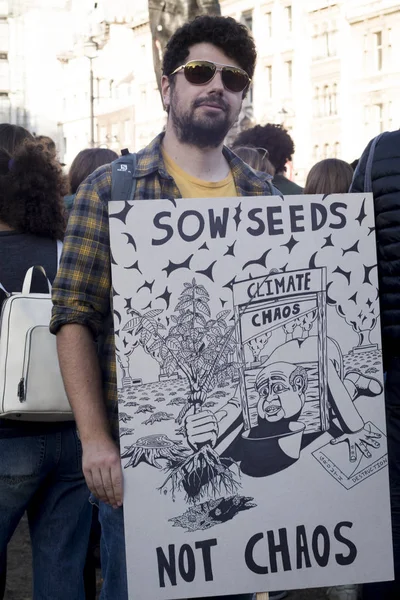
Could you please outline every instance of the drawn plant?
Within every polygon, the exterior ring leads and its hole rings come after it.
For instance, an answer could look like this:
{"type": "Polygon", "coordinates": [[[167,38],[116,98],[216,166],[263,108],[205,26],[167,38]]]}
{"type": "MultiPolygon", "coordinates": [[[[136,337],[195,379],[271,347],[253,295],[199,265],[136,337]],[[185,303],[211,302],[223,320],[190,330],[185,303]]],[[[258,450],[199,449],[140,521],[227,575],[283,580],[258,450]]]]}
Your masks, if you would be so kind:
{"type": "MultiPolygon", "coordinates": [[[[190,409],[195,413],[201,411],[208,393],[228,378],[232,378],[237,374],[239,365],[231,359],[235,349],[234,325],[228,326],[226,319],[230,311],[222,311],[212,318],[209,303],[209,295],[205,287],[198,284],[194,278],[191,283],[185,283],[171,319],[172,325],[166,338],[156,335],[156,340],[149,348],[149,352],[158,352],[162,360],[163,371],[169,376],[179,371],[186,380],[189,386],[188,398],[176,420],[180,425],[190,409]]],[[[188,456],[181,456],[170,462],[168,468],[169,474],[161,489],[170,485],[173,495],[177,489],[185,489],[188,499],[194,501],[206,493],[219,494],[222,489],[231,493],[236,489],[237,484],[230,469],[232,462],[221,459],[208,443],[188,456]]]]}
{"type": "Polygon", "coordinates": [[[148,425],[153,425],[154,423],[172,419],[173,418],[173,414],[165,412],[166,411],[158,411],[160,412],[153,413],[147,420],[143,422],[143,424],[148,425]]]}
{"type": "Polygon", "coordinates": [[[129,415],[128,414],[123,412],[119,412],[119,420],[123,422],[124,423],[126,423],[133,419],[133,417],[129,415]]]}
{"type": "Polygon", "coordinates": [[[125,449],[120,458],[129,458],[128,462],[123,468],[136,467],[140,462],[144,462],[159,469],[163,468],[157,461],[161,459],[173,460],[187,451],[181,447],[182,441],[173,441],[163,434],[153,434],[148,436],[140,438],[133,444],[125,449]]]}
{"type": "Polygon", "coordinates": [[[149,353],[149,347],[154,338],[160,330],[165,329],[164,325],[155,318],[164,311],[160,309],[150,310],[143,314],[133,308],[128,311],[133,317],[122,327],[122,332],[127,334],[127,338],[124,337],[124,348],[118,347],[117,359],[122,371],[122,377],[131,379],[129,371],[129,365],[130,357],[138,346],[142,346],[147,353],[149,353]]]}
{"type": "Polygon", "coordinates": [[[136,409],[135,414],[139,414],[149,412],[151,412],[155,410],[155,407],[149,404],[144,404],[146,405],[139,406],[137,410],[136,409]]]}

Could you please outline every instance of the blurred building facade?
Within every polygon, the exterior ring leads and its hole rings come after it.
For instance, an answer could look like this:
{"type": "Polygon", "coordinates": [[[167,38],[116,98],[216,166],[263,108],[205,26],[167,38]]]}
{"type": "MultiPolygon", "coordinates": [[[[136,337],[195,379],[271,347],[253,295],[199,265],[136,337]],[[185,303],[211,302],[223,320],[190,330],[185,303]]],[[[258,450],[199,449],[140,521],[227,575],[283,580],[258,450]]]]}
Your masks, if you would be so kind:
{"type": "MultiPolygon", "coordinates": [[[[220,0],[222,14],[231,16],[244,23],[252,30],[258,48],[258,61],[253,85],[238,127],[267,122],[280,123],[290,130],[296,145],[294,171],[298,180],[303,181],[311,165],[323,158],[337,156],[349,161],[357,158],[369,139],[383,130],[397,128],[400,109],[400,66],[395,59],[400,53],[400,5],[393,0],[220,0]]],[[[148,16],[148,0],[38,0],[0,1],[0,112],[15,122],[22,118],[28,127],[35,127],[40,133],[57,130],[60,150],[67,165],[81,149],[91,145],[138,150],[151,140],[163,127],[165,119],[153,69],[152,44],[148,16]],[[39,31],[38,10],[52,25],[51,44],[45,39],[47,56],[38,65],[39,54],[31,51],[32,30],[39,31]],[[23,43],[17,43],[16,12],[23,43]]]]}

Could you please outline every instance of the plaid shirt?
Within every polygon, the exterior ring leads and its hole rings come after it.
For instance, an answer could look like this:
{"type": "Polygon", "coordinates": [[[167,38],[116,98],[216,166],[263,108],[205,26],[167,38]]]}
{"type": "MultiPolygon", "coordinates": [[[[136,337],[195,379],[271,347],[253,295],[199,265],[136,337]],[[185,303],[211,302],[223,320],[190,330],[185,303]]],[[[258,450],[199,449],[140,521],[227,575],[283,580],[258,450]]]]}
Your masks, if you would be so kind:
{"type": "MultiPolygon", "coordinates": [[[[92,331],[95,340],[99,342],[99,359],[102,372],[104,397],[114,439],[118,440],[118,411],[114,335],[110,308],[111,282],[110,253],[108,214],[108,203],[111,199],[111,164],[99,168],[81,184],[70,215],[64,243],[62,258],[59,270],[53,286],[53,307],[50,331],[55,334],[65,324],[73,323],[85,325],[92,331]]],[[[173,179],[165,169],[160,146],[163,134],[160,134],[145,148],[137,154],[137,165],[135,175],[137,182],[135,199],[182,198],[173,179]]],[[[264,173],[255,172],[225,146],[222,151],[229,164],[238,196],[264,196],[279,192],[269,183],[270,176],[264,173]]]]}

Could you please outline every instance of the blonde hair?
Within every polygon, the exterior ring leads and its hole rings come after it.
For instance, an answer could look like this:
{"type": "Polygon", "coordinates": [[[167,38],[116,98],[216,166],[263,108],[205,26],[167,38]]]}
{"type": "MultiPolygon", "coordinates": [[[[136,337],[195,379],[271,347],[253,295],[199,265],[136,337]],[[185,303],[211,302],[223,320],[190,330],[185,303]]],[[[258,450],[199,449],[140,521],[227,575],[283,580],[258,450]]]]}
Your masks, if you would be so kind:
{"type": "Polygon", "coordinates": [[[273,176],[275,173],[275,169],[272,164],[269,160],[267,156],[267,151],[265,151],[265,156],[260,155],[259,149],[252,146],[237,146],[232,149],[236,155],[249,165],[249,166],[255,170],[265,172],[273,176]]]}
{"type": "Polygon", "coordinates": [[[333,158],[329,158],[316,163],[309,171],[304,189],[304,194],[319,194],[342,193],[347,193],[351,184],[353,175],[353,170],[350,164],[342,160],[333,158]]]}

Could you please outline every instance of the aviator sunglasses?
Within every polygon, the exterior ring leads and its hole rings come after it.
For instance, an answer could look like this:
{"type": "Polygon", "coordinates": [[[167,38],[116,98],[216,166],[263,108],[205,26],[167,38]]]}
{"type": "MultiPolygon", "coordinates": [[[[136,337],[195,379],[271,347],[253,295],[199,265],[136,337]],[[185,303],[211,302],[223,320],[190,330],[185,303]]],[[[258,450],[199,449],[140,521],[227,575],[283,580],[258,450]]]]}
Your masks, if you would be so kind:
{"type": "Polygon", "coordinates": [[[215,76],[218,71],[220,71],[223,84],[226,89],[236,93],[244,91],[249,85],[251,80],[246,72],[240,68],[228,65],[220,64],[204,60],[192,60],[180,66],[171,73],[171,76],[183,70],[186,80],[193,85],[204,85],[210,82],[215,76]]]}

